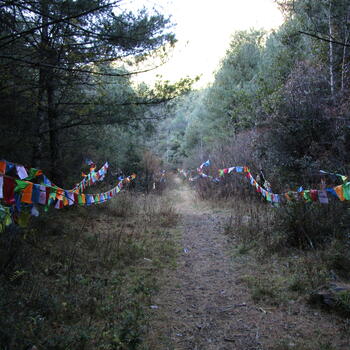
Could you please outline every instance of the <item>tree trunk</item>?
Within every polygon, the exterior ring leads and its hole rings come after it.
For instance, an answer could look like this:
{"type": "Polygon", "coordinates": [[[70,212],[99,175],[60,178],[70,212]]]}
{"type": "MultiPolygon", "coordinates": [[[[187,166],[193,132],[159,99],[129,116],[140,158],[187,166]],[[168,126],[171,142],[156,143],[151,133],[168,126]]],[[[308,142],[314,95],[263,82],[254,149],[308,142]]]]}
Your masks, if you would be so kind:
{"type": "Polygon", "coordinates": [[[349,19],[349,15],[350,7],[348,7],[345,20],[344,29],[344,43],[342,56],[341,75],[341,90],[343,93],[345,86],[346,71],[347,69],[346,65],[347,49],[347,45],[349,37],[348,23],[349,19]]]}
{"type": "Polygon", "coordinates": [[[40,159],[44,151],[43,129],[48,126],[49,128],[49,145],[50,167],[50,177],[57,183],[61,183],[61,176],[59,164],[60,157],[59,146],[59,137],[57,127],[57,109],[55,103],[55,85],[54,66],[57,65],[57,58],[55,53],[50,45],[49,28],[47,24],[49,20],[49,8],[47,0],[41,0],[40,2],[42,17],[41,22],[43,26],[41,33],[41,39],[39,45],[39,53],[40,61],[49,65],[48,67],[39,67],[37,111],[36,120],[34,133],[37,137],[37,142],[34,143],[32,160],[33,166],[40,167],[40,159]]]}
{"type": "Polygon", "coordinates": [[[334,75],[334,61],[333,44],[332,40],[333,38],[333,34],[331,16],[332,6],[331,8],[332,2],[332,0],[329,0],[329,13],[328,17],[329,33],[329,63],[330,83],[330,90],[332,99],[334,99],[335,86],[334,75]]]}
{"type": "Polygon", "coordinates": [[[40,168],[40,163],[43,150],[43,136],[41,133],[43,126],[45,122],[45,91],[44,87],[45,83],[45,74],[41,68],[39,71],[38,88],[37,103],[37,107],[36,118],[33,124],[33,134],[35,137],[35,141],[33,145],[32,154],[32,166],[40,168]]]}
{"type": "MultiPolygon", "coordinates": [[[[45,94],[47,78],[47,68],[43,68],[42,65],[39,69],[38,87],[37,104],[36,120],[33,124],[33,137],[34,135],[36,140],[34,143],[32,152],[32,166],[37,167],[41,166],[40,162],[44,149],[43,144],[43,137],[42,132],[45,122],[45,94]]],[[[42,15],[41,19],[41,23],[43,27],[41,30],[41,34],[39,46],[39,52],[40,62],[46,62],[47,58],[46,53],[49,41],[49,36],[47,22],[48,24],[48,4],[46,0],[40,0],[40,7],[42,15]]]]}
{"type": "Polygon", "coordinates": [[[55,94],[55,90],[53,84],[53,79],[49,79],[47,86],[47,113],[49,129],[49,135],[50,157],[50,168],[51,178],[58,184],[62,184],[62,176],[59,165],[60,159],[59,137],[59,133],[57,129],[57,112],[54,99],[55,94]]]}

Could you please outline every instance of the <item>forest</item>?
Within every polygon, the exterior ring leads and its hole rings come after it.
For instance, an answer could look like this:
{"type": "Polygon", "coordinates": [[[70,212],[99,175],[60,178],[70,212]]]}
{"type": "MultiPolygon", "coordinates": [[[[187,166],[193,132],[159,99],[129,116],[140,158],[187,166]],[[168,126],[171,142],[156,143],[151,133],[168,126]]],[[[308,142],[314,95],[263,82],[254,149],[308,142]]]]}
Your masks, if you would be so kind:
{"type": "Polygon", "coordinates": [[[201,76],[184,76],[175,82],[160,78],[152,85],[134,78],[163,66],[171,57],[177,42],[172,17],[142,2],[139,10],[131,9],[126,0],[0,0],[0,102],[1,106],[0,169],[0,350],[89,349],[220,349],[323,350],[350,349],[350,154],[350,0],[274,0],[285,20],[281,26],[272,30],[256,28],[234,32],[210,83],[197,88],[201,76]]]}

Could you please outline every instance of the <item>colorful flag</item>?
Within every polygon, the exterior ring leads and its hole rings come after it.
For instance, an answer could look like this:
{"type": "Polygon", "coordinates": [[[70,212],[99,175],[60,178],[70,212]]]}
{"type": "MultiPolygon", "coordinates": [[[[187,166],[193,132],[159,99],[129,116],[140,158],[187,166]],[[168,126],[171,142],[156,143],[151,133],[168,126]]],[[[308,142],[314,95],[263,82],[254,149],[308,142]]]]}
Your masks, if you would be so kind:
{"type": "Polygon", "coordinates": [[[40,185],[39,188],[40,193],[39,195],[39,199],[38,203],[44,205],[47,203],[46,186],[42,185],[40,185]]]}
{"type": "Polygon", "coordinates": [[[23,179],[28,177],[28,174],[25,168],[21,165],[16,165],[16,168],[18,176],[21,179],[23,179]]]}
{"type": "Polygon", "coordinates": [[[324,204],[328,204],[329,202],[327,194],[327,191],[325,190],[319,190],[318,193],[318,198],[320,203],[324,204]]]}
{"type": "Polygon", "coordinates": [[[6,170],[6,161],[0,161],[0,174],[5,174],[6,170]]]}

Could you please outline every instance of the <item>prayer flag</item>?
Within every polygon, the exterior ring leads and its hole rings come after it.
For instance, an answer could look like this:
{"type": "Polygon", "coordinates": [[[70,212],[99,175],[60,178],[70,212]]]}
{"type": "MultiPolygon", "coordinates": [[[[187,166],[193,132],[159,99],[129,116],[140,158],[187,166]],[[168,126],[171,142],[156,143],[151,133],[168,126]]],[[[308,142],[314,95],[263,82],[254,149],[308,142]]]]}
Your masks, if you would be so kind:
{"type": "Polygon", "coordinates": [[[280,199],[278,194],[274,194],[273,198],[273,202],[276,203],[277,203],[281,200],[280,199]]]}
{"type": "Polygon", "coordinates": [[[334,189],[337,195],[341,201],[344,201],[345,199],[344,197],[343,186],[341,185],[337,186],[334,189]]]}
{"type": "Polygon", "coordinates": [[[50,205],[55,202],[56,198],[56,193],[57,189],[55,188],[49,188],[48,186],[49,192],[49,197],[47,203],[49,205],[50,205]]]}
{"type": "Polygon", "coordinates": [[[36,206],[34,205],[33,204],[31,211],[31,215],[37,217],[39,216],[39,212],[36,206]]]}
{"type": "Polygon", "coordinates": [[[79,205],[83,205],[84,204],[83,201],[82,196],[80,193],[78,196],[78,203],[79,205]]]}
{"type": "Polygon", "coordinates": [[[39,186],[39,191],[40,191],[38,203],[42,204],[43,205],[47,203],[46,198],[46,186],[42,185],[39,186]]]}
{"type": "Polygon", "coordinates": [[[32,197],[31,199],[33,203],[39,203],[40,195],[40,185],[36,184],[33,185],[32,193],[32,197]]]}
{"type": "Polygon", "coordinates": [[[304,201],[310,202],[312,201],[310,193],[310,190],[306,190],[304,191],[303,192],[303,198],[306,200],[304,201]]]}
{"type": "Polygon", "coordinates": [[[21,210],[21,195],[20,193],[16,193],[14,194],[14,198],[15,202],[14,203],[16,207],[16,209],[19,213],[21,210]]]}
{"type": "Polygon", "coordinates": [[[63,199],[64,190],[62,189],[57,189],[56,194],[56,199],[60,200],[61,202],[63,199]]]}
{"type": "Polygon", "coordinates": [[[11,171],[15,168],[15,165],[13,163],[7,162],[6,163],[6,169],[5,171],[7,175],[11,175],[11,171]]]}
{"type": "Polygon", "coordinates": [[[91,205],[91,196],[90,195],[86,195],[86,203],[87,205],[91,205]]]}
{"type": "Polygon", "coordinates": [[[20,179],[24,179],[24,178],[28,177],[28,174],[25,168],[21,165],[16,165],[16,168],[18,176],[20,179]]]}
{"type": "Polygon", "coordinates": [[[350,200],[350,182],[348,182],[342,185],[343,189],[344,198],[347,200],[350,200]]]}
{"type": "Polygon", "coordinates": [[[69,191],[67,193],[68,205],[73,205],[75,202],[74,197],[74,193],[69,191]]]}
{"type": "Polygon", "coordinates": [[[43,183],[46,185],[51,186],[52,184],[50,180],[44,175],[43,176],[43,183]]]}
{"type": "Polygon", "coordinates": [[[318,199],[318,190],[310,190],[311,199],[314,201],[317,201],[318,199]]]}
{"type": "Polygon", "coordinates": [[[29,174],[28,175],[25,179],[29,181],[33,180],[34,178],[44,174],[41,172],[43,171],[34,168],[30,168],[29,170],[29,174]]]}
{"type": "Polygon", "coordinates": [[[22,192],[29,184],[29,182],[21,180],[15,180],[16,184],[16,186],[14,190],[14,192],[22,192]]]}
{"type": "Polygon", "coordinates": [[[323,204],[327,204],[329,203],[328,199],[327,192],[326,190],[319,190],[318,192],[318,196],[319,202],[323,204]]]}
{"type": "Polygon", "coordinates": [[[326,191],[330,193],[338,199],[339,199],[339,198],[335,190],[333,189],[335,188],[326,188],[326,191]]]}
{"type": "Polygon", "coordinates": [[[0,161],[0,174],[5,174],[6,170],[6,161],[0,161]]]}

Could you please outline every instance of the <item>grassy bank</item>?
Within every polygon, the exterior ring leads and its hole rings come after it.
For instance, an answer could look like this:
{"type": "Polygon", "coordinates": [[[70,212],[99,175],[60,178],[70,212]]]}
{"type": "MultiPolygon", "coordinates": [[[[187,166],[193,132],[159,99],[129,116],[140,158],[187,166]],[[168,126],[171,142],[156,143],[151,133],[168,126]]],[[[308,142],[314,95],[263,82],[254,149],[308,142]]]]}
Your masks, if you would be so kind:
{"type": "Polygon", "coordinates": [[[143,338],[147,330],[152,296],[157,292],[162,269],[174,267],[177,250],[172,231],[178,216],[165,197],[125,193],[121,193],[111,202],[98,206],[86,208],[70,208],[59,211],[54,210],[38,218],[27,231],[14,229],[0,236],[0,350],[36,348],[43,349],[143,349],[143,338]]]}
{"type": "MultiPolygon", "coordinates": [[[[283,207],[275,208],[262,201],[236,199],[232,201],[228,200],[212,203],[216,207],[231,213],[224,227],[224,233],[230,237],[232,243],[231,252],[233,261],[240,266],[240,282],[247,286],[250,292],[251,300],[263,313],[274,312],[283,312],[283,319],[297,315],[304,320],[308,317],[324,317],[334,324],[334,336],[327,334],[320,323],[319,339],[308,339],[304,336],[296,335],[294,339],[284,339],[280,337],[274,341],[274,350],[303,349],[301,350],[338,349],[337,344],[350,341],[350,260],[349,209],[341,203],[331,203],[328,207],[319,204],[299,203],[283,207]]],[[[305,324],[304,329],[306,334],[309,326],[305,324]]]]}

